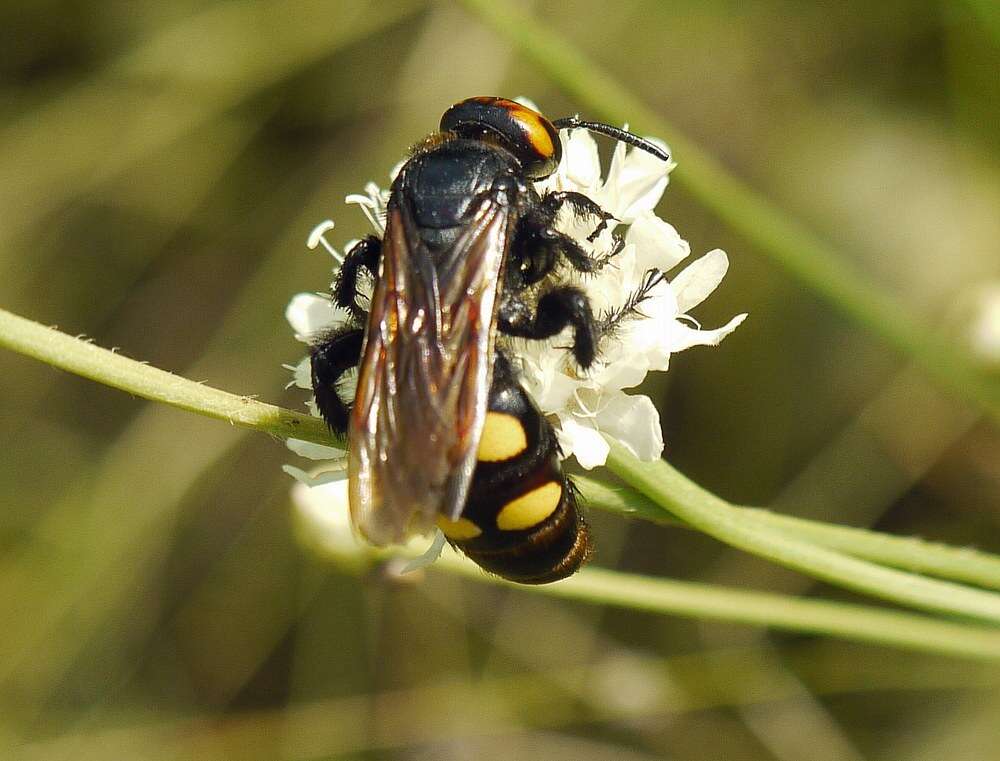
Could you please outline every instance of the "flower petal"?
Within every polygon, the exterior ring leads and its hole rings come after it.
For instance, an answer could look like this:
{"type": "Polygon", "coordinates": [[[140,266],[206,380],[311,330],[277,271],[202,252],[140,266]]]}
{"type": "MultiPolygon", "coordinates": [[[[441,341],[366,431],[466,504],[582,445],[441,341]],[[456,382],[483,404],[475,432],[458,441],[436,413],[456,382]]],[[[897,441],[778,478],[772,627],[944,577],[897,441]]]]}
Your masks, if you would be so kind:
{"type": "MultiPolygon", "coordinates": [[[[619,185],[618,179],[623,169],[626,151],[625,144],[618,141],[615,146],[604,181],[592,194],[593,199],[618,220],[623,222],[624,205],[620,202],[619,185]]],[[[565,188],[569,191],[573,188],[565,188]]]]}
{"type": "Polygon", "coordinates": [[[650,461],[658,459],[662,453],[664,444],[658,412],[650,399],[645,396],[620,393],[615,395],[605,405],[597,415],[597,423],[602,432],[613,437],[623,444],[631,453],[641,460],[650,461]]]}
{"type": "Polygon", "coordinates": [[[311,488],[303,483],[296,484],[292,490],[292,501],[296,509],[296,514],[300,536],[314,546],[322,550],[337,555],[346,553],[352,555],[360,551],[362,547],[352,528],[349,515],[348,496],[348,480],[344,479],[311,488]]]}
{"type": "MultiPolygon", "coordinates": [[[[626,223],[631,223],[643,212],[652,210],[659,202],[668,184],[668,173],[673,167],[673,163],[667,163],[642,150],[633,149],[624,154],[624,159],[619,159],[620,154],[617,147],[605,187],[613,183],[618,208],[614,211],[616,217],[626,223]]],[[[619,143],[619,149],[624,145],[619,143]]]]}
{"type": "MultiPolygon", "coordinates": [[[[667,369],[670,352],[674,350],[669,338],[672,325],[676,323],[677,310],[673,292],[667,283],[663,283],[654,290],[653,295],[640,306],[641,312],[645,317],[628,322],[620,333],[627,344],[628,353],[634,356],[642,356],[648,370],[663,371],[667,369]]],[[[622,385],[621,388],[632,387],[622,385]]]]}
{"type": "Polygon", "coordinates": [[[600,178],[601,168],[597,144],[588,131],[581,129],[569,130],[563,142],[563,165],[560,169],[568,180],[580,186],[582,190],[596,186],[600,178]]]}
{"type": "Polygon", "coordinates": [[[672,351],[677,352],[695,346],[716,346],[727,336],[731,333],[745,320],[748,315],[744,313],[733,317],[725,326],[712,330],[699,330],[677,321],[670,327],[668,341],[672,351]]]}
{"type": "Polygon", "coordinates": [[[654,268],[666,272],[690,255],[690,245],[681,237],[673,226],[658,217],[651,211],[646,211],[638,215],[630,227],[626,238],[627,242],[634,245],[637,253],[636,262],[639,269],[643,272],[654,268]]]}
{"type": "Polygon", "coordinates": [[[312,336],[346,322],[349,318],[348,313],[335,307],[330,300],[313,293],[300,293],[293,297],[286,308],[285,316],[295,333],[298,340],[308,342],[312,336]]]}
{"type": "Polygon", "coordinates": [[[446,537],[439,528],[435,533],[431,543],[425,551],[420,555],[408,561],[400,570],[400,574],[406,574],[419,570],[432,564],[439,558],[446,543],[446,537]]]}
{"type": "Polygon", "coordinates": [[[283,472],[295,479],[299,484],[308,488],[319,488],[333,483],[346,482],[348,476],[346,467],[336,467],[333,469],[311,474],[301,469],[291,465],[282,465],[283,472]]]}
{"type": "Polygon", "coordinates": [[[292,385],[303,390],[312,391],[311,372],[311,363],[310,359],[307,355],[299,361],[293,368],[293,380],[292,385]]]}
{"type": "Polygon", "coordinates": [[[690,264],[670,282],[676,296],[679,313],[685,313],[699,304],[718,287],[727,271],[729,264],[727,255],[721,249],[714,249],[690,264]]]}
{"type": "Polygon", "coordinates": [[[535,387],[538,393],[532,393],[532,397],[543,412],[548,413],[556,411],[565,407],[574,390],[580,384],[563,372],[554,371],[546,373],[539,379],[540,381],[535,387]]]}
{"type": "Polygon", "coordinates": [[[621,357],[616,361],[603,363],[590,373],[590,379],[596,387],[603,390],[614,391],[626,388],[631,388],[641,384],[650,369],[650,364],[643,351],[635,351],[621,357]]]}
{"type": "Polygon", "coordinates": [[[566,440],[571,445],[565,449],[570,450],[582,467],[588,470],[605,464],[610,450],[610,446],[600,433],[593,427],[583,424],[580,420],[588,420],[567,415],[560,417],[560,441],[566,440]]]}
{"type": "Polygon", "coordinates": [[[584,284],[594,313],[611,312],[617,310],[639,285],[644,271],[639,272],[636,263],[636,246],[628,244],[595,276],[588,278],[584,284]]]}
{"type": "Polygon", "coordinates": [[[291,438],[285,441],[287,448],[299,456],[314,460],[342,460],[345,456],[345,451],[337,448],[322,445],[297,439],[291,438]]]}

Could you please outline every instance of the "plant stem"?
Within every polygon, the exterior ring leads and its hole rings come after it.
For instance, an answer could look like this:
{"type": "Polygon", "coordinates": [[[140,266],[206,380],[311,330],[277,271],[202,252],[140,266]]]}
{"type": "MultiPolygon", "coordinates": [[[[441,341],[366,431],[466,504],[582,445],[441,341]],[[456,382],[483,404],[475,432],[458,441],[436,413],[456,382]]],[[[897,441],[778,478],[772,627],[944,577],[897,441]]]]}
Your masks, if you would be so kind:
{"type": "MultiPolygon", "coordinates": [[[[1000,590],[1000,557],[970,548],[954,547],[913,537],[896,536],[859,528],[836,525],[775,513],[761,508],[741,507],[726,503],[726,508],[741,518],[780,530],[790,536],[853,556],[897,568],[1000,590]]],[[[583,497],[587,506],[668,525],[691,528],[648,498],[626,486],[608,484],[588,476],[574,475],[573,480],[583,497]]]]}
{"type": "Polygon", "coordinates": [[[990,377],[967,354],[936,338],[927,327],[917,324],[896,301],[846,264],[846,259],[824,241],[725,169],[721,164],[649,108],[624,85],[587,58],[568,41],[511,4],[480,0],[460,0],[461,4],[513,44],[560,87],[588,108],[588,116],[619,124],[626,121],[646,134],[655,134],[666,139],[680,164],[672,174],[688,191],[755,246],[837,310],[883,340],[901,354],[913,358],[937,383],[981,407],[996,421],[1000,421],[1000,383],[990,377]]]}
{"type": "Polygon", "coordinates": [[[771,628],[815,633],[899,647],[993,659],[1000,658],[1000,631],[936,620],[923,616],[859,605],[797,598],[770,593],[728,589],[718,586],[638,576],[595,568],[582,571],[575,580],[542,587],[539,591],[551,596],[652,612],[703,619],[728,621],[771,628]]]}
{"type": "Polygon", "coordinates": [[[224,420],[234,425],[255,429],[282,438],[295,438],[334,446],[338,444],[322,421],[313,417],[219,390],[148,365],[0,309],[0,345],[64,370],[147,399],[213,418],[224,420]]]}
{"type": "Polygon", "coordinates": [[[671,513],[693,527],[728,544],[836,585],[913,607],[956,615],[969,616],[1000,623],[1000,595],[948,582],[935,580],[885,567],[818,546],[743,516],[722,499],[696,485],[664,461],[640,462],[619,443],[609,439],[611,448],[606,467],[671,513]]]}
{"type": "MultiPolygon", "coordinates": [[[[614,441],[608,463],[610,469],[692,527],[739,547],[836,584],[917,607],[1000,621],[1000,596],[885,568],[802,541],[776,529],[760,525],[759,519],[741,517],[741,512],[689,481],[665,462],[639,463],[614,441]]],[[[292,437],[329,445],[343,445],[331,436],[321,420],[211,388],[136,361],[0,309],[0,345],[99,382],[156,401],[280,437],[292,437]]],[[[652,610],[666,610],[666,597],[658,602],[652,586],[635,593],[623,588],[616,604],[652,610]]],[[[621,576],[599,576],[589,593],[594,599],[612,603],[615,585],[607,581],[621,576]]],[[[904,642],[909,632],[877,632],[858,625],[858,637],[887,642],[904,642]]],[[[959,627],[955,631],[971,631],[975,646],[969,643],[952,648],[970,652],[978,647],[981,654],[989,649],[981,639],[984,630],[959,627]]],[[[803,609],[793,608],[773,613],[785,628],[793,628],[803,609]]],[[[834,616],[829,616],[828,623],[812,622],[799,628],[835,634],[834,616]]],[[[705,608],[686,608],[679,603],[668,603],[693,615],[713,615],[705,608]]],[[[575,592],[550,592],[572,596],[575,592]]],[[[921,647],[935,649],[925,641],[921,647]]]]}
{"type": "Polygon", "coordinates": [[[970,548],[955,547],[914,537],[895,536],[853,527],[832,525],[786,515],[777,514],[761,508],[742,507],[737,509],[748,519],[752,519],[804,540],[857,557],[917,573],[923,573],[1000,590],[1000,557],[970,548]]]}
{"type": "MultiPolygon", "coordinates": [[[[586,568],[569,579],[551,584],[529,587],[510,583],[484,572],[448,547],[430,568],[454,573],[473,580],[564,599],[668,615],[731,622],[782,630],[813,633],[907,649],[988,660],[1000,660],[1000,630],[938,620],[921,615],[854,604],[797,598],[779,594],[733,589],[715,585],[641,576],[598,568],[586,568]]],[[[399,547],[380,550],[356,543],[352,550],[339,543],[329,548],[317,543],[315,547],[355,573],[364,568],[358,561],[416,556],[421,550],[399,547]]]]}

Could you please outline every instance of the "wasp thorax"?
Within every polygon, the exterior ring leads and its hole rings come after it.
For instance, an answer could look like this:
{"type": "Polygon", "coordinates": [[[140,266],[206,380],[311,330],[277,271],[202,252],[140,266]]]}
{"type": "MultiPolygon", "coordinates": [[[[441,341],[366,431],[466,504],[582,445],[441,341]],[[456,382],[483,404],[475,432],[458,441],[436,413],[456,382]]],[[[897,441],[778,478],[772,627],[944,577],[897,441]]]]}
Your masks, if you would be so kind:
{"type": "Polygon", "coordinates": [[[454,132],[463,137],[479,139],[490,136],[498,141],[519,160],[525,175],[532,179],[540,179],[551,175],[558,166],[561,159],[561,146],[555,126],[541,114],[514,101],[497,97],[476,97],[459,102],[447,110],[442,117],[440,125],[441,130],[454,132]]]}

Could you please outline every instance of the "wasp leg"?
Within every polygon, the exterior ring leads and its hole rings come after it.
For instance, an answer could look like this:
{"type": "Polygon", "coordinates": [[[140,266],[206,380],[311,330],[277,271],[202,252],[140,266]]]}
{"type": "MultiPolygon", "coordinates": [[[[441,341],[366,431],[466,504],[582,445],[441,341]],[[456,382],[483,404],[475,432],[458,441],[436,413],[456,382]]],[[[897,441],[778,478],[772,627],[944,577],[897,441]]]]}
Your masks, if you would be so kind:
{"type": "Polygon", "coordinates": [[[561,258],[576,270],[585,273],[594,273],[599,271],[624,248],[624,237],[616,234],[614,250],[597,258],[585,249],[572,237],[557,230],[554,225],[558,205],[554,203],[546,206],[547,199],[558,196],[559,204],[568,203],[574,207],[585,202],[598,210],[602,216],[602,222],[588,240],[593,240],[607,224],[607,219],[613,219],[592,201],[581,194],[571,193],[560,193],[547,195],[539,207],[527,213],[519,223],[513,246],[512,253],[517,262],[519,276],[525,286],[540,280],[554,270],[561,258]]]}
{"type": "Polygon", "coordinates": [[[360,321],[364,314],[364,310],[358,303],[358,278],[362,268],[366,269],[373,278],[377,278],[379,261],[381,254],[381,242],[375,235],[369,235],[359,241],[347,251],[335,283],[333,291],[334,299],[337,305],[349,311],[354,318],[360,321]]]}
{"type": "Polygon", "coordinates": [[[588,215],[600,218],[600,222],[587,238],[588,242],[593,242],[607,227],[609,222],[616,219],[613,215],[603,209],[599,204],[589,197],[581,193],[569,191],[555,191],[545,195],[542,199],[541,207],[549,216],[550,222],[555,220],[562,207],[568,205],[578,217],[588,215]]]}
{"type": "Polygon", "coordinates": [[[642,311],[642,304],[652,296],[653,289],[667,278],[665,274],[656,268],[647,270],[639,287],[630,294],[622,305],[601,314],[598,323],[598,331],[601,339],[609,335],[613,335],[626,320],[645,316],[642,311]]]}
{"type": "Polygon", "coordinates": [[[588,368],[594,360],[601,327],[594,318],[589,300],[580,289],[570,286],[561,286],[548,291],[538,301],[533,314],[529,304],[515,296],[508,297],[500,306],[498,324],[500,330],[509,335],[541,340],[555,336],[568,326],[573,326],[574,338],[571,350],[579,366],[584,369],[588,368]]]}
{"type": "Polygon", "coordinates": [[[611,251],[602,256],[596,257],[588,253],[578,245],[565,248],[561,252],[576,270],[586,273],[594,273],[599,271],[616,257],[625,247],[625,237],[615,230],[612,234],[615,244],[611,251]]]}
{"type": "Polygon", "coordinates": [[[311,347],[311,368],[312,384],[317,406],[320,412],[332,431],[342,435],[346,432],[350,413],[350,404],[344,401],[338,390],[339,381],[347,371],[357,366],[360,360],[364,333],[363,328],[347,328],[332,333],[324,337],[311,347]]]}

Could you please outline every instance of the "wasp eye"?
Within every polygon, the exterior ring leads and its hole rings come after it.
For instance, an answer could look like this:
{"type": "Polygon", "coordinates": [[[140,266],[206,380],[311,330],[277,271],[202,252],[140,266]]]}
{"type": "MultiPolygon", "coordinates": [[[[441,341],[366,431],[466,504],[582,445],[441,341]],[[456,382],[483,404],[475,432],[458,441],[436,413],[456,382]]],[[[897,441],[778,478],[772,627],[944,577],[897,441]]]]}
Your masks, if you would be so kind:
{"type": "Polygon", "coordinates": [[[478,97],[464,100],[448,109],[442,117],[440,126],[441,130],[455,132],[464,137],[479,139],[489,136],[498,141],[518,159],[526,176],[532,179],[540,179],[551,175],[558,166],[561,159],[561,145],[556,128],[551,122],[539,113],[508,99],[493,97],[478,97]]]}

